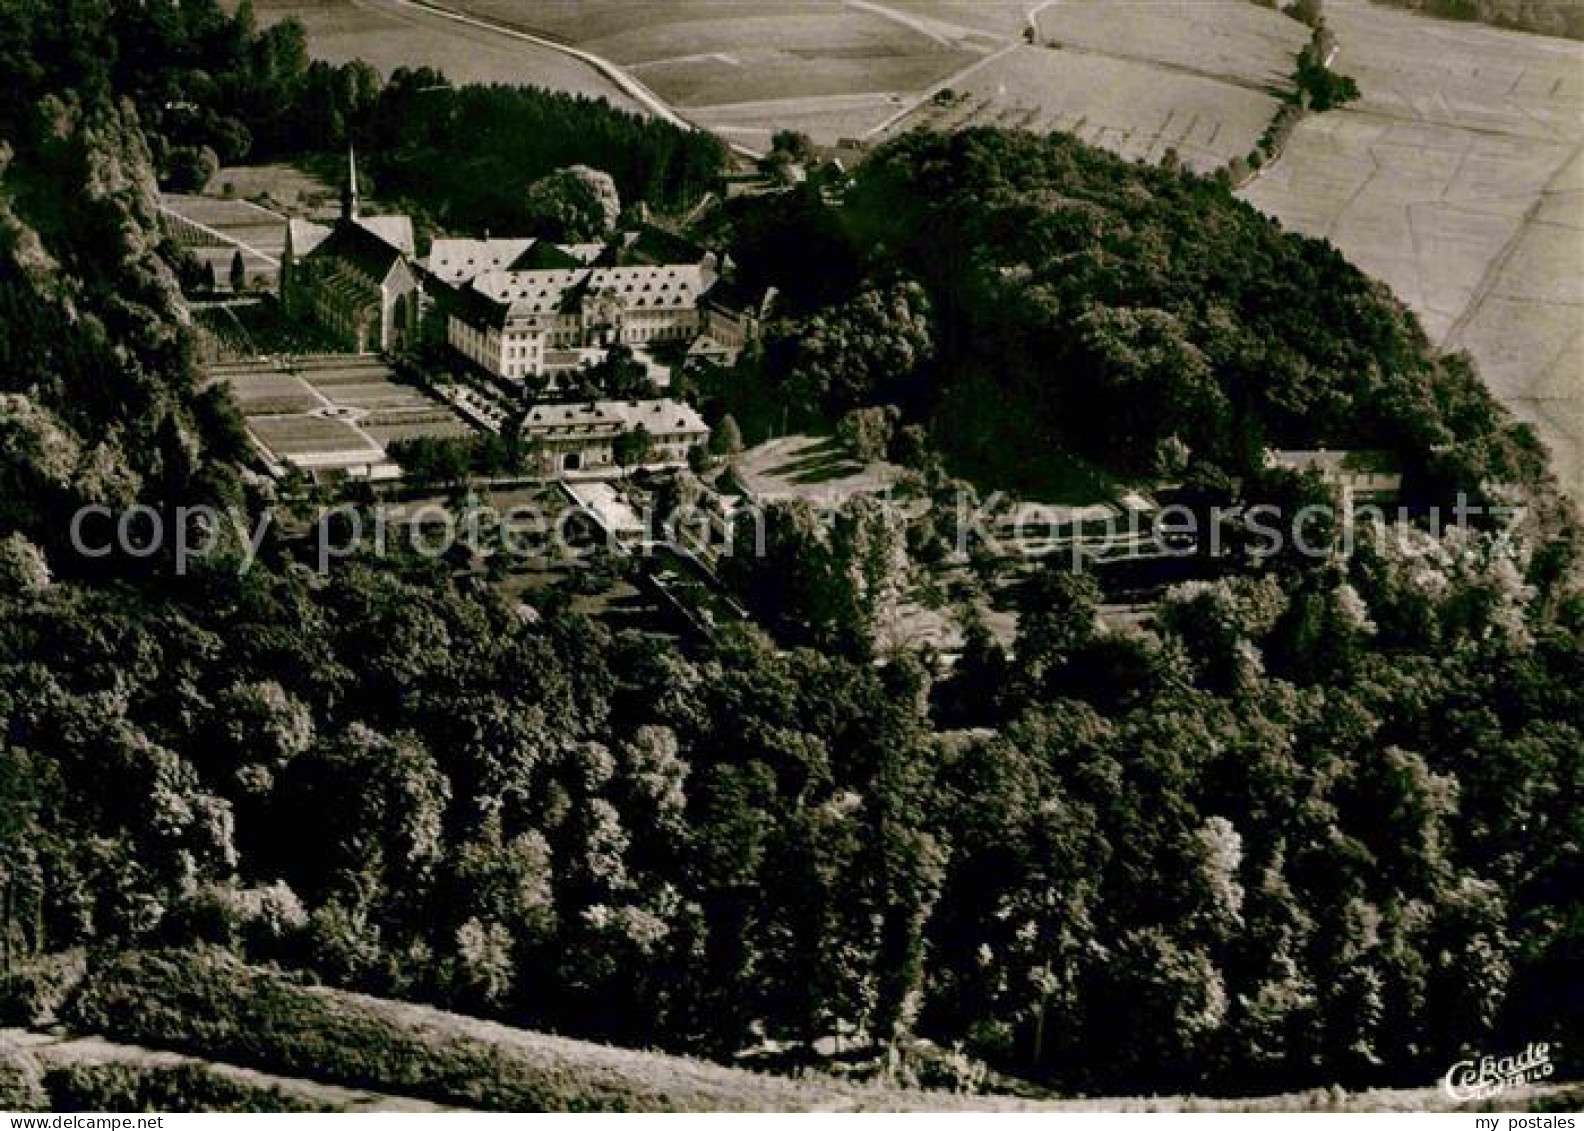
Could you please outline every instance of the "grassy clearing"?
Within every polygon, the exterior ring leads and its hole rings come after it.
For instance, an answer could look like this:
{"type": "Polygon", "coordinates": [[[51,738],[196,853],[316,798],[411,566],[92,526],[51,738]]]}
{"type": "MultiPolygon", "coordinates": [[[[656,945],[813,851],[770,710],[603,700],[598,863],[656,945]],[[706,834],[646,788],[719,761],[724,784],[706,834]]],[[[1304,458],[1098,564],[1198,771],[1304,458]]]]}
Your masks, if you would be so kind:
{"type": "Polygon", "coordinates": [[[278,1088],[244,1084],[197,1063],[151,1066],[106,1063],[73,1065],[50,1070],[43,1079],[53,1111],[178,1112],[288,1112],[338,1110],[309,1103],[278,1088]]]}
{"type": "Polygon", "coordinates": [[[763,1106],[809,1108],[828,1097],[817,1088],[677,1058],[661,1057],[515,1030],[435,1010],[301,985],[251,969],[216,954],[147,953],[124,956],[90,977],[74,1008],[79,1027],[287,1074],[309,1076],[358,1087],[373,1087],[489,1110],[744,1110],[763,1106]]]}
{"type": "Polygon", "coordinates": [[[897,481],[903,469],[883,462],[864,462],[853,457],[835,437],[793,435],[765,442],[743,453],[733,462],[733,475],[748,495],[758,501],[798,498],[817,503],[836,503],[852,497],[883,492],[897,481]]]}

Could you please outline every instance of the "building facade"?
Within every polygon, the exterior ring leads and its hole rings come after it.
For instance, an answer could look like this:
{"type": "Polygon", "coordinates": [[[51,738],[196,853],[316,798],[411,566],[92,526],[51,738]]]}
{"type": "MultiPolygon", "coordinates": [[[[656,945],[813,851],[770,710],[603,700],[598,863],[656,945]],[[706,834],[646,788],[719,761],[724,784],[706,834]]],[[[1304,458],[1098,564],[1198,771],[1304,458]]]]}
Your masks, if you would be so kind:
{"type": "Polygon", "coordinates": [[[618,444],[623,437],[642,431],[649,439],[647,454],[637,465],[652,468],[684,466],[692,448],[707,441],[710,431],[696,411],[682,402],[665,399],[626,401],[603,401],[568,404],[541,404],[529,409],[522,422],[521,437],[537,446],[552,474],[610,471],[620,466],[618,444]]]}
{"type": "Polygon", "coordinates": [[[453,349],[486,372],[511,383],[543,379],[551,390],[591,350],[619,344],[638,349],[671,342],[684,347],[699,336],[703,323],[702,300],[716,281],[713,256],[688,263],[621,263],[624,241],[620,238],[609,246],[557,245],[525,240],[437,241],[426,264],[428,276],[447,291],[437,301],[445,320],[445,338],[453,349]]]}
{"type": "Polygon", "coordinates": [[[342,214],[332,228],[296,219],[289,222],[281,264],[281,303],[288,314],[313,321],[351,352],[392,352],[417,341],[423,316],[424,296],[416,263],[414,233],[410,219],[403,216],[362,216],[355,159],[349,155],[348,180],[343,192],[342,214]]]}

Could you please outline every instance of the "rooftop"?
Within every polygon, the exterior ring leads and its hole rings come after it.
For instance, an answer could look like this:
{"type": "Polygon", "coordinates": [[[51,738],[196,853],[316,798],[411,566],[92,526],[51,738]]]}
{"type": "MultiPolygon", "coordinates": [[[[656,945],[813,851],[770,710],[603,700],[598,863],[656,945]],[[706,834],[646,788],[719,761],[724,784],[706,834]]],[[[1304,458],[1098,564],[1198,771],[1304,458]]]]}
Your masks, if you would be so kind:
{"type": "Polygon", "coordinates": [[[650,433],[707,435],[708,428],[697,412],[688,404],[668,399],[585,402],[573,404],[542,404],[530,409],[524,420],[524,428],[531,433],[558,428],[579,428],[588,430],[630,432],[642,427],[650,433]]]}

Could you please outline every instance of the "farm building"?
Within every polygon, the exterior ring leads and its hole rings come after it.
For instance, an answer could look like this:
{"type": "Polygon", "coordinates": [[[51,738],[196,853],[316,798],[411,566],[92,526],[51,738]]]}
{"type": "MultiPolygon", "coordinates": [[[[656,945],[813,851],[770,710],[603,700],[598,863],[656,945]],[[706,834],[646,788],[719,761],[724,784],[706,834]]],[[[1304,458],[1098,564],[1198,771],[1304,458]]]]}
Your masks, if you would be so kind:
{"type": "Polygon", "coordinates": [[[542,404],[529,410],[522,423],[522,437],[536,443],[556,473],[600,471],[617,464],[617,439],[642,430],[652,441],[644,466],[657,467],[685,465],[690,449],[708,439],[709,429],[692,407],[670,399],[589,402],[574,404],[542,404]]]}
{"type": "Polygon", "coordinates": [[[418,336],[424,296],[415,264],[415,245],[412,221],[406,216],[362,216],[355,158],[349,154],[348,180],[343,192],[342,213],[333,228],[293,219],[288,225],[281,265],[281,298],[284,309],[295,316],[310,318],[355,352],[392,351],[418,336]]]}

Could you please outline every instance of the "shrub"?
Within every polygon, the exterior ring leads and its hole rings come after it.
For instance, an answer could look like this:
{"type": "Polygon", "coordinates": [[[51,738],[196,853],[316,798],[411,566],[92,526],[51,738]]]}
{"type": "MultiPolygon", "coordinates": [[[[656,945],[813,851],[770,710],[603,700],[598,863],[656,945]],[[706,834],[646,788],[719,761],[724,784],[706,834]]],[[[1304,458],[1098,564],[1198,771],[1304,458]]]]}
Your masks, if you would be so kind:
{"type": "Polygon", "coordinates": [[[31,1055],[0,1037],[0,1110],[11,1112],[49,1111],[49,1098],[43,1088],[38,1068],[31,1055]]]}
{"type": "Polygon", "coordinates": [[[121,954],[93,971],[68,1009],[74,1027],[145,1044],[167,1047],[289,1075],[300,1075],[489,1110],[733,1110],[805,1107],[832,1099],[827,1090],[675,1058],[659,1057],[512,1029],[431,1009],[300,984],[244,965],[225,952],[210,949],[195,952],[153,951],[121,954]]]}
{"type": "Polygon", "coordinates": [[[52,1111],[181,1112],[306,1112],[332,1109],[309,1104],[274,1087],[245,1083],[200,1064],[150,1065],[119,1063],[84,1063],[50,1070],[43,1079],[52,1111]]]}
{"type": "Polygon", "coordinates": [[[16,963],[11,971],[0,978],[0,1024],[22,1027],[31,1027],[51,1022],[57,1010],[85,973],[85,964],[81,952],[41,956],[16,963]]]}

